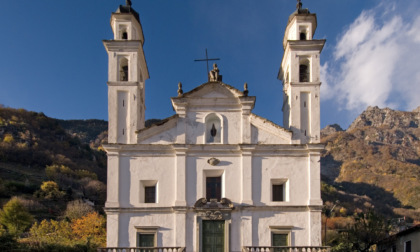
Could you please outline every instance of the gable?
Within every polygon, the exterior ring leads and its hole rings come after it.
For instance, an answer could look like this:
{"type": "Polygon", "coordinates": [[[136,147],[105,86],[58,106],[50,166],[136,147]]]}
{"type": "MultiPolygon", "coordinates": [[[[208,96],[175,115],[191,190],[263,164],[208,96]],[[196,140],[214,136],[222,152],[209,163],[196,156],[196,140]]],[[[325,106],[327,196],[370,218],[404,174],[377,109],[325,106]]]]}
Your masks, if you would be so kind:
{"type": "Polygon", "coordinates": [[[163,120],[159,123],[143,129],[139,131],[137,131],[138,135],[137,139],[139,144],[170,144],[175,143],[176,139],[176,128],[178,116],[176,115],[163,120]]]}
{"type": "Polygon", "coordinates": [[[264,118],[258,116],[254,114],[250,114],[251,132],[251,144],[290,144],[292,137],[292,132],[287,130],[276,124],[264,118]]]}

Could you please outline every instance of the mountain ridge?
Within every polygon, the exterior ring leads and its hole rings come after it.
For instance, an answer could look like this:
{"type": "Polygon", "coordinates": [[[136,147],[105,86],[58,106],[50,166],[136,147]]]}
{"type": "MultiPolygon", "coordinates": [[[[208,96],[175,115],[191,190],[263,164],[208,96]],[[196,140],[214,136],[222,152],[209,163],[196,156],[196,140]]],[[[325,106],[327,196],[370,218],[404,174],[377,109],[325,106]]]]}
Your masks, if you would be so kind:
{"type": "MultiPolygon", "coordinates": [[[[321,131],[322,141],[326,147],[321,160],[321,176],[326,183],[336,189],[340,194],[329,194],[324,192],[323,197],[333,201],[333,197],[340,198],[345,194],[350,195],[366,196],[364,202],[368,206],[378,206],[386,215],[394,215],[407,216],[412,219],[419,220],[420,216],[420,185],[419,181],[420,173],[420,112],[420,107],[411,112],[399,111],[386,108],[382,109],[376,107],[369,107],[356,118],[346,131],[336,126],[327,126],[321,131]]],[[[348,203],[344,203],[345,207],[353,211],[362,206],[352,206],[348,203]]]]}

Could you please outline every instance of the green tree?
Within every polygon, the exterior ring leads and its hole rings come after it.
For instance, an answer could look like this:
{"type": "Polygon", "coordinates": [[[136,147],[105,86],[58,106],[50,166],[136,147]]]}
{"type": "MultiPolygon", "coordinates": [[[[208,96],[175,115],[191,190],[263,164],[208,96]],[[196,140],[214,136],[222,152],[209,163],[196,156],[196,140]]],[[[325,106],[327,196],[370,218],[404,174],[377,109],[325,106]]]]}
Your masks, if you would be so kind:
{"type": "Polygon", "coordinates": [[[378,241],[385,239],[388,235],[390,228],[388,224],[382,216],[376,213],[370,208],[367,213],[358,213],[353,217],[354,221],[353,224],[349,225],[347,231],[341,233],[339,238],[332,250],[332,251],[349,252],[349,251],[366,252],[371,251],[373,245],[377,244],[378,241]]]}
{"type": "Polygon", "coordinates": [[[11,235],[18,236],[24,232],[32,223],[34,219],[33,217],[16,197],[14,197],[6,203],[3,208],[0,212],[0,224],[4,225],[7,229],[7,230],[11,235]]]}

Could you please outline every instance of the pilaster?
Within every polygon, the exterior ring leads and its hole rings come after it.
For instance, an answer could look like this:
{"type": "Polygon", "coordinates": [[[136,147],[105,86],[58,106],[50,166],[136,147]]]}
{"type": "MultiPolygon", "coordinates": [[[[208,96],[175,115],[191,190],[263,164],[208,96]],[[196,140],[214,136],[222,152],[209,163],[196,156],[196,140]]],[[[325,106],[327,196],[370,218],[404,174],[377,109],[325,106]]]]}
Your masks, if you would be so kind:
{"type": "Polygon", "coordinates": [[[244,204],[252,205],[253,204],[252,193],[253,186],[252,181],[252,152],[255,148],[251,146],[241,145],[241,148],[242,152],[241,156],[242,164],[241,162],[242,170],[241,168],[242,174],[241,182],[242,186],[242,196],[241,203],[244,204]]]}
{"type": "Polygon", "coordinates": [[[174,242],[173,246],[181,247],[185,247],[186,245],[186,229],[187,231],[186,224],[186,212],[184,211],[178,211],[174,213],[175,228],[175,232],[173,232],[174,237],[175,236],[173,240],[174,242]]]}
{"type": "Polygon", "coordinates": [[[242,107],[241,124],[241,140],[243,144],[250,144],[251,142],[251,130],[250,117],[251,111],[253,108],[255,104],[255,96],[241,96],[243,97],[239,97],[242,107]]]}
{"type": "Polygon", "coordinates": [[[119,245],[119,215],[120,214],[116,213],[107,212],[107,230],[111,230],[114,232],[107,232],[107,247],[118,247],[119,245]]]}
{"type": "Polygon", "coordinates": [[[321,206],[322,204],[321,194],[320,173],[320,152],[316,151],[310,151],[308,157],[308,162],[309,186],[309,193],[308,191],[309,196],[309,200],[308,204],[312,206],[321,206]]]}
{"type": "Polygon", "coordinates": [[[107,181],[107,200],[105,204],[105,207],[118,207],[120,206],[119,191],[119,185],[120,187],[119,180],[120,176],[119,167],[119,157],[118,153],[112,153],[108,152],[108,156],[107,181]]]}
{"type": "Polygon", "coordinates": [[[177,206],[186,206],[186,156],[186,152],[188,148],[182,145],[176,145],[175,147],[174,145],[175,153],[175,201],[174,205],[177,206]]]}

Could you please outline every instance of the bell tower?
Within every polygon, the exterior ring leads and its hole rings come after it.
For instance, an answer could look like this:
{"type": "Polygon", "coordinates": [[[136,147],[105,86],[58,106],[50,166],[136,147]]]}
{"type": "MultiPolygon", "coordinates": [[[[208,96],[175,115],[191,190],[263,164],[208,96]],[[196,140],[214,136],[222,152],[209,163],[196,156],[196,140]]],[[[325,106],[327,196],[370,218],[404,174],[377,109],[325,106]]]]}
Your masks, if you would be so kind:
{"type": "Polygon", "coordinates": [[[145,82],[149,77],[147,66],[143,49],[144,39],[143,33],[138,13],[131,6],[131,1],[127,0],[125,6],[120,5],[116,12],[112,13],[110,21],[114,37],[113,40],[104,40],[103,42],[108,54],[108,124],[108,142],[113,143],[132,144],[137,142],[136,131],[145,127],[145,82]]]}
{"type": "Polygon", "coordinates": [[[283,123],[284,127],[292,131],[293,135],[292,142],[297,144],[316,143],[320,143],[320,55],[326,40],[317,40],[313,39],[317,24],[316,14],[310,13],[308,9],[302,9],[302,3],[298,0],[296,11],[290,15],[283,40],[284,53],[278,77],[283,83],[283,123]]]}

